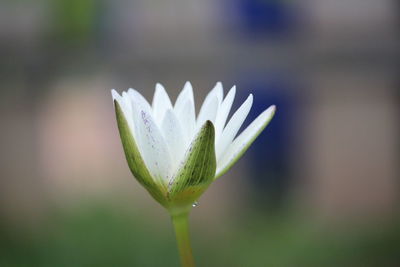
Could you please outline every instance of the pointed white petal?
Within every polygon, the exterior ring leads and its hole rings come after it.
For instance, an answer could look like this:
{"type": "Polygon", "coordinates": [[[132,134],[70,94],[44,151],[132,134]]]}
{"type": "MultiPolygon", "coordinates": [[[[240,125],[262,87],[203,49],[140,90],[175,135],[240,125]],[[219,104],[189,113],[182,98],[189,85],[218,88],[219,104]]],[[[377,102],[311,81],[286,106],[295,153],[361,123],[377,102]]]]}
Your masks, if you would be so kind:
{"type": "Polygon", "coordinates": [[[212,96],[208,95],[202,106],[196,123],[197,129],[200,129],[204,123],[208,120],[210,120],[214,124],[219,105],[219,101],[217,96],[214,94],[210,95],[212,96]]]}
{"type": "Polygon", "coordinates": [[[219,101],[219,103],[222,103],[223,99],[223,87],[221,82],[217,82],[215,86],[214,87],[211,92],[213,92],[214,91],[219,101]]]}
{"type": "Polygon", "coordinates": [[[184,139],[186,146],[190,142],[194,134],[195,128],[195,109],[193,93],[192,85],[188,82],[186,82],[183,89],[179,95],[175,104],[174,108],[174,112],[181,124],[183,135],[184,133],[184,139]]]}
{"type": "Polygon", "coordinates": [[[171,164],[171,157],[168,149],[161,132],[153,119],[151,115],[138,99],[139,98],[134,98],[133,107],[135,130],[137,133],[138,147],[145,163],[153,178],[160,183],[165,185],[170,178],[171,164]]]}
{"type": "Polygon", "coordinates": [[[126,108],[130,111],[132,111],[132,102],[130,97],[127,92],[123,91],[125,92],[122,92],[122,97],[125,107],[126,108]]]}
{"type": "Polygon", "coordinates": [[[223,99],[223,89],[222,84],[221,82],[217,82],[217,83],[213,89],[209,92],[204,101],[200,109],[200,111],[197,120],[197,129],[199,129],[204,124],[206,120],[210,120],[214,125],[218,111],[223,99]]]}
{"type": "Polygon", "coordinates": [[[128,123],[130,129],[133,134],[134,131],[132,110],[132,106],[130,100],[123,97],[114,89],[111,90],[112,96],[114,101],[117,101],[123,114],[125,118],[128,123]]]}
{"type": "Polygon", "coordinates": [[[186,149],[185,144],[183,141],[184,137],[182,131],[181,124],[178,119],[174,114],[173,110],[170,109],[166,111],[161,127],[165,142],[168,146],[169,151],[171,156],[172,174],[178,166],[184,155],[186,149]]]}
{"type": "Polygon", "coordinates": [[[128,90],[128,94],[133,104],[134,101],[138,102],[143,109],[148,113],[150,113],[153,117],[153,112],[151,107],[148,101],[137,91],[131,88],[128,90]]]}
{"type": "Polygon", "coordinates": [[[182,111],[183,108],[186,104],[188,100],[192,101],[193,105],[193,111],[194,109],[194,102],[193,89],[191,83],[188,81],[187,81],[184,86],[177,99],[174,106],[174,109],[176,113],[180,111],[182,111]]]}
{"type": "Polygon", "coordinates": [[[169,97],[163,86],[159,83],[157,83],[156,86],[152,104],[153,114],[153,116],[157,124],[160,125],[163,120],[165,113],[168,109],[172,109],[172,105],[169,97]]]}
{"type": "Polygon", "coordinates": [[[251,93],[246,100],[234,114],[223,131],[223,132],[216,146],[216,151],[217,161],[219,161],[221,156],[226,150],[233,140],[242,125],[248,114],[251,108],[253,101],[253,97],[251,93]]]}
{"type": "Polygon", "coordinates": [[[118,92],[114,89],[111,89],[112,96],[113,100],[117,100],[118,101],[121,97],[118,92]]]}
{"type": "Polygon", "coordinates": [[[130,112],[128,113],[128,110],[131,109],[131,104],[129,100],[128,104],[130,105],[127,105],[127,101],[114,89],[111,90],[113,100],[118,102],[122,111],[123,111],[124,116],[127,117],[127,115],[131,113],[130,112]]]}
{"type": "Polygon", "coordinates": [[[186,147],[188,146],[194,136],[196,124],[195,119],[195,113],[194,106],[193,102],[190,99],[186,101],[185,105],[178,109],[174,109],[174,112],[180,123],[182,129],[183,137],[182,141],[186,147]]]}
{"type": "Polygon", "coordinates": [[[120,105],[120,107],[127,121],[129,126],[132,133],[134,133],[134,124],[132,107],[132,103],[129,97],[126,92],[123,92],[121,97],[114,89],[114,92],[112,92],[113,96],[113,97],[120,105]]]}
{"type": "Polygon", "coordinates": [[[229,92],[228,93],[226,97],[223,101],[218,111],[218,113],[216,118],[215,125],[216,143],[218,143],[220,137],[225,126],[227,118],[231,109],[233,101],[235,96],[236,90],[236,86],[233,86],[229,92]]]}
{"type": "Polygon", "coordinates": [[[275,113],[276,108],[275,106],[271,106],[256,118],[232,143],[227,150],[223,155],[221,159],[217,164],[216,178],[220,177],[223,174],[230,169],[230,168],[243,154],[249,147],[257,137],[265,128],[268,125],[275,113]]]}

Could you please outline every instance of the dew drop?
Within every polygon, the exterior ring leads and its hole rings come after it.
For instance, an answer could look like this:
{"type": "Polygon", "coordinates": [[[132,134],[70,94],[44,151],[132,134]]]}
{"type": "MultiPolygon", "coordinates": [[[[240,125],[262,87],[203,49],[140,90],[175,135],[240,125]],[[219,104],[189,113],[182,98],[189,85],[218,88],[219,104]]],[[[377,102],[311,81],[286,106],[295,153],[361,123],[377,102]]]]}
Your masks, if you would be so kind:
{"type": "Polygon", "coordinates": [[[193,203],[192,206],[193,207],[197,207],[199,204],[197,201],[193,203]]]}

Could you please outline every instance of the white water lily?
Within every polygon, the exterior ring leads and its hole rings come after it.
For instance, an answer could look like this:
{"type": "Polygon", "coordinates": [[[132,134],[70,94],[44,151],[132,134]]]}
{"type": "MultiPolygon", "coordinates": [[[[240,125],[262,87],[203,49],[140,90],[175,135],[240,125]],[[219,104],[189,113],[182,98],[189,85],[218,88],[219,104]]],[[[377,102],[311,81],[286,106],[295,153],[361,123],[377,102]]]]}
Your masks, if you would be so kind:
{"type": "Polygon", "coordinates": [[[226,172],[238,160],[267,125],[275,113],[275,106],[271,106],[263,112],[241,133],[237,136],[238,132],[246,118],[253,103],[253,96],[250,94],[243,104],[236,110],[227,122],[236,91],[236,86],[232,87],[224,99],[222,83],[218,82],[205,99],[196,118],[195,111],[195,103],[191,84],[187,82],[173,105],[162,84],[156,84],[152,105],[139,93],[135,89],[130,89],[121,95],[112,90],[120,134],[128,164],[133,174],[137,179],[150,193],[154,198],[172,213],[190,209],[193,202],[197,200],[211,182],[226,172]]]}

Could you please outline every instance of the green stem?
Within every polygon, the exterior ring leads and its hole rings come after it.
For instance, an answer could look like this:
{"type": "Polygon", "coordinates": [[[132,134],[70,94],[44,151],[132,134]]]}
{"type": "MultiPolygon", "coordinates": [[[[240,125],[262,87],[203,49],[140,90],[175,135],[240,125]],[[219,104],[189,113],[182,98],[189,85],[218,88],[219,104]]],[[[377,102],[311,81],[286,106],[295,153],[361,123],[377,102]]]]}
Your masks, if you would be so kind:
{"type": "Polygon", "coordinates": [[[195,266],[192,254],[192,250],[191,248],[189,235],[188,218],[189,213],[181,213],[183,214],[173,215],[171,216],[175,230],[177,242],[178,247],[181,260],[182,267],[193,267],[195,266]]]}

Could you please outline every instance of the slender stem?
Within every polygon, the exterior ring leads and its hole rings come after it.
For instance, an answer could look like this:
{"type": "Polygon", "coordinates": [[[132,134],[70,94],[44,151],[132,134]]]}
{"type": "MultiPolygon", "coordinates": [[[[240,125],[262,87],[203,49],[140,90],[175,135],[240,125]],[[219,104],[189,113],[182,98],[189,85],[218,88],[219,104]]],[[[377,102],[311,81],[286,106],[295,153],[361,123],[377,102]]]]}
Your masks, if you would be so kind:
{"type": "Polygon", "coordinates": [[[184,213],[176,215],[172,215],[172,219],[175,230],[177,242],[178,247],[181,260],[182,267],[193,267],[195,266],[190,243],[189,232],[188,218],[189,213],[184,213]]]}

